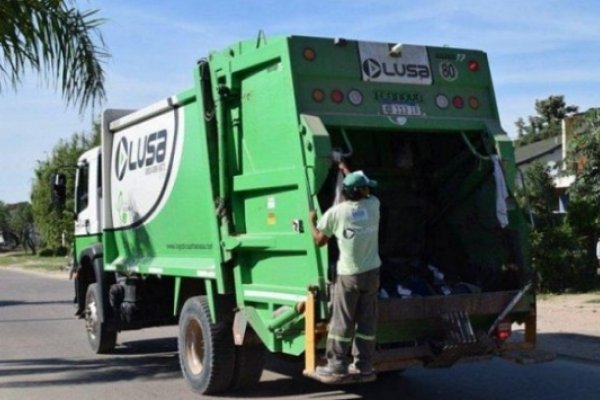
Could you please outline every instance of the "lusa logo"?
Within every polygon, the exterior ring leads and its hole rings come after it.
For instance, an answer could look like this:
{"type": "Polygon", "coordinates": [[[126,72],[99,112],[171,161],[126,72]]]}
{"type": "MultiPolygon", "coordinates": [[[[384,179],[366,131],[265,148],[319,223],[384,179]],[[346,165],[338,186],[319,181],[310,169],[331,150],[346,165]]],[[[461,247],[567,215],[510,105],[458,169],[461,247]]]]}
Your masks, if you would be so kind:
{"type": "Polygon", "coordinates": [[[370,78],[376,79],[382,75],[393,77],[403,77],[425,79],[429,78],[431,74],[428,66],[420,64],[403,64],[395,63],[389,64],[385,62],[380,62],[372,58],[365,59],[362,64],[363,72],[370,78]]]}
{"type": "Polygon", "coordinates": [[[135,141],[130,141],[124,136],[118,144],[115,161],[115,167],[116,175],[119,181],[123,179],[127,170],[132,171],[140,169],[164,162],[166,156],[167,136],[167,131],[164,129],[144,136],[135,141]]]}

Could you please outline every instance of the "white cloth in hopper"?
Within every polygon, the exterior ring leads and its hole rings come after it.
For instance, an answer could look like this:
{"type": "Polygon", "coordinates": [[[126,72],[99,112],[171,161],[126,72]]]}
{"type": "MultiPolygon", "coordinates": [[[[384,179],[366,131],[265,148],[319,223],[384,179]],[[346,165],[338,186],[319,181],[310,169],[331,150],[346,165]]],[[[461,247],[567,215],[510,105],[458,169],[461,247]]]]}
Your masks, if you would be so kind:
{"type": "Polygon", "coordinates": [[[508,197],[508,191],[506,185],[504,174],[502,168],[501,161],[499,156],[495,155],[492,159],[494,166],[494,176],[496,187],[496,206],[497,218],[502,228],[506,227],[508,223],[507,205],[506,200],[508,197]]]}

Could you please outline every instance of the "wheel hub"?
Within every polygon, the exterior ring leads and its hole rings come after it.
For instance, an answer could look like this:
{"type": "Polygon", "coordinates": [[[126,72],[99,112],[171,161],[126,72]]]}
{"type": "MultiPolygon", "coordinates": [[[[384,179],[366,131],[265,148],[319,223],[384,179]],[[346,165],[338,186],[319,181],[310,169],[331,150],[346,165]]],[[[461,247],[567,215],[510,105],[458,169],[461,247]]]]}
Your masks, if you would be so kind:
{"type": "Polygon", "coordinates": [[[97,306],[95,300],[90,300],[86,306],[85,313],[86,329],[89,336],[93,339],[95,339],[96,335],[98,320],[97,306]]]}
{"type": "Polygon", "coordinates": [[[191,320],[186,328],[185,339],[186,339],[185,348],[189,370],[192,374],[197,375],[201,373],[203,369],[204,351],[204,340],[201,328],[197,321],[191,320]]]}

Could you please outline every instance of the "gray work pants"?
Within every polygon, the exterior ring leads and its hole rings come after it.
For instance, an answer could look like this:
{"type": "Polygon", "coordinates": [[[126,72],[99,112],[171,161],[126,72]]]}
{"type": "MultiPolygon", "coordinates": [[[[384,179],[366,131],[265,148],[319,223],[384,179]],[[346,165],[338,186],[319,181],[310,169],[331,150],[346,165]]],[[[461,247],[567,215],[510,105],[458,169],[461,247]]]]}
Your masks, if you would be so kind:
{"type": "Polygon", "coordinates": [[[338,275],[334,286],[332,303],[333,307],[326,347],[326,355],[329,365],[336,369],[345,369],[348,364],[348,355],[351,345],[354,364],[361,371],[369,371],[373,366],[373,357],[375,346],[375,334],[378,317],[377,308],[377,294],[379,287],[379,268],[359,274],[353,275],[338,275]]]}

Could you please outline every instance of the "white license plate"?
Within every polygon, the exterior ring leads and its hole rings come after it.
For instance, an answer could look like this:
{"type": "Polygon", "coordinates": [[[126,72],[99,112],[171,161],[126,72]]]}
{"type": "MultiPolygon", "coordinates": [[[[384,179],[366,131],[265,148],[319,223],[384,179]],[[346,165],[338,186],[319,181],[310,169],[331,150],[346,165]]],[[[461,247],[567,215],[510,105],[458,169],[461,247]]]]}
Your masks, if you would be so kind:
{"type": "Polygon", "coordinates": [[[421,116],[422,114],[420,106],[417,104],[413,105],[413,104],[386,103],[381,105],[382,113],[385,115],[390,115],[413,116],[421,116]]]}

